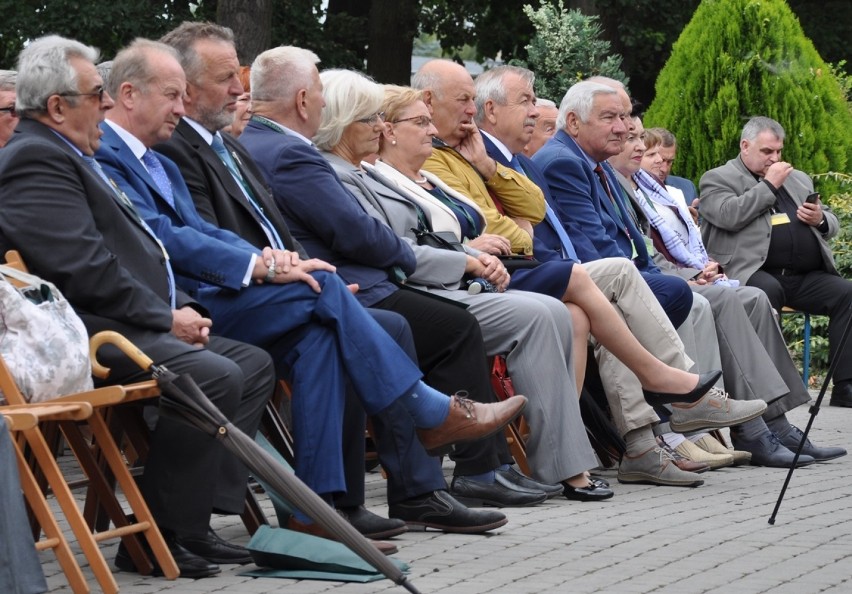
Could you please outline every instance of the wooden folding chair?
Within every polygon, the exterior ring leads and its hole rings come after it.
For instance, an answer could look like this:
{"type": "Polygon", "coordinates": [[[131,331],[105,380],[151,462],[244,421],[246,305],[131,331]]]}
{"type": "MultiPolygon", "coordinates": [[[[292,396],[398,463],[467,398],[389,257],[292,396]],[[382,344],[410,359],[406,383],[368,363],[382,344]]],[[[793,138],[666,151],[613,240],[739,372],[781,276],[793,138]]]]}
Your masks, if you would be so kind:
{"type": "MultiPolygon", "coordinates": [[[[39,468],[46,478],[69,523],[79,526],[84,523],[68,486],[38,426],[40,422],[61,420],[80,421],[92,415],[92,406],[86,403],[50,404],[51,403],[0,407],[0,411],[11,433],[17,461],[21,486],[27,503],[45,535],[44,539],[35,542],[36,550],[52,549],[72,591],[76,594],[87,594],[90,590],[80,567],[24,455],[23,446],[28,445],[39,468]]],[[[97,551],[97,546],[90,537],[80,544],[89,552],[97,551]]],[[[103,571],[103,567],[99,563],[90,565],[94,570],[103,571]]]]}
{"type": "MultiPolygon", "coordinates": [[[[91,516],[83,526],[72,526],[75,536],[80,543],[104,592],[117,592],[117,585],[99,550],[88,545],[89,539],[98,542],[112,538],[121,537],[139,572],[150,575],[154,567],[136,535],[145,537],[165,577],[175,579],[180,573],[148,508],[104,419],[103,413],[118,404],[124,404],[160,395],[156,383],[152,380],[126,386],[110,386],[54,399],[53,403],[86,402],[96,411],[84,421],[92,437],[91,441],[81,430],[81,423],[64,420],[57,423],[89,481],[91,495],[96,496],[98,505],[116,528],[104,529],[91,516]],[[115,493],[116,482],[122,492],[136,520],[129,519],[115,493]]],[[[8,402],[12,405],[22,405],[26,402],[4,362],[0,359],[0,385],[8,402]]],[[[26,268],[18,252],[11,251],[6,254],[7,263],[26,272],[26,268]]]]}

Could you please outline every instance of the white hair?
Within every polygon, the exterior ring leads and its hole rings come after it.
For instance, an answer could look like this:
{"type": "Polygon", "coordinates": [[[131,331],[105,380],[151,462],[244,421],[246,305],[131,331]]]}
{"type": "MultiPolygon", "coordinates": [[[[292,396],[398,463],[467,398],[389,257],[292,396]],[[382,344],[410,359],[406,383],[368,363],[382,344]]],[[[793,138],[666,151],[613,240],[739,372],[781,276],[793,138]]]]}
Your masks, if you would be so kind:
{"type": "Polygon", "coordinates": [[[360,119],[370,117],[379,111],[384,100],[384,88],[366,76],[351,70],[332,69],[321,72],[320,77],[323,84],[323,96],[325,103],[319,128],[313,140],[321,150],[331,150],[339,143],[346,128],[360,119]]]}
{"type": "Polygon", "coordinates": [[[76,69],[70,64],[70,59],[78,57],[94,64],[99,58],[99,50],[76,41],[55,35],[49,35],[35,40],[22,50],[19,56],[17,67],[18,74],[16,86],[16,109],[22,117],[28,113],[43,113],[47,108],[47,101],[50,96],[57,94],[68,94],[68,103],[74,105],[78,98],[72,95],[79,92],[76,69]]]}
{"type": "Polygon", "coordinates": [[[250,83],[253,101],[272,101],[292,98],[301,89],[311,89],[313,82],[313,72],[320,60],[316,54],[309,50],[293,46],[283,46],[268,50],[257,56],[251,67],[250,83]]]}
{"type": "Polygon", "coordinates": [[[599,95],[614,95],[618,93],[615,88],[600,83],[588,81],[582,81],[569,88],[561,102],[559,109],[559,114],[556,123],[557,129],[563,129],[567,121],[567,117],[568,113],[573,112],[581,122],[586,123],[591,113],[595,97],[599,95]]]}

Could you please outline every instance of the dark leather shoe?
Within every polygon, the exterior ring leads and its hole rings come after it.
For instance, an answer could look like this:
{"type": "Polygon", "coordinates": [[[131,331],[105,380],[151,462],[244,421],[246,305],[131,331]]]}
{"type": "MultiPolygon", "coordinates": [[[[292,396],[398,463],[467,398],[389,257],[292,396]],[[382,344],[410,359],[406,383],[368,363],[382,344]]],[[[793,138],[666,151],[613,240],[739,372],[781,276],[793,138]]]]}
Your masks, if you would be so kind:
{"type": "Polygon", "coordinates": [[[483,404],[458,395],[452,395],[449,414],[445,421],[437,427],[429,429],[417,429],[419,439],[430,455],[440,455],[447,452],[451,444],[477,440],[489,436],[501,429],[519,415],[527,403],[527,399],[523,396],[517,395],[495,403],[483,404]]]}
{"type": "Polygon", "coordinates": [[[830,401],[830,406],[852,408],[852,381],[843,381],[835,384],[832,389],[830,401]]]}
{"type": "Polygon", "coordinates": [[[447,491],[435,491],[427,495],[413,498],[397,503],[389,504],[389,516],[404,520],[409,528],[423,530],[430,528],[449,533],[479,534],[501,527],[509,521],[504,514],[493,510],[476,510],[470,509],[454,499],[447,491]]]}
{"type": "MultiPolygon", "coordinates": [[[[810,456],[816,461],[827,461],[844,456],[848,453],[843,447],[820,447],[813,444],[810,439],[806,439],[803,447],[801,453],[810,456]]],[[[794,453],[796,452],[804,434],[798,427],[791,425],[787,432],[779,436],[782,445],[794,453]]]]}
{"type": "Polygon", "coordinates": [[[689,392],[684,394],[663,393],[643,390],[644,397],[647,403],[652,406],[659,406],[667,404],[680,403],[694,403],[701,399],[716,383],[722,375],[721,369],[709,372],[700,374],[698,382],[695,388],[689,392]]]}
{"type": "MultiPolygon", "coordinates": [[[[731,432],[731,440],[736,450],[752,452],[751,465],[782,468],[790,468],[794,458],[794,453],[784,446],[776,435],[768,430],[755,440],[747,440],[734,431],[731,432]]],[[[804,466],[812,463],[816,460],[808,455],[801,454],[798,460],[797,466],[804,466]]]]}
{"type": "Polygon", "coordinates": [[[601,501],[609,499],[614,496],[614,492],[610,489],[599,485],[591,481],[589,485],[585,487],[574,487],[566,482],[563,487],[563,494],[568,500],[585,501],[601,501]]]}
{"type": "Polygon", "coordinates": [[[380,540],[397,536],[406,532],[407,528],[404,522],[400,520],[391,518],[384,518],[371,512],[362,505],[351,507],[343,507],[337,508],[338,513],[358,530],[365,537],[375,540],[380,540]]]}
{"type": "Polygon", "coordinates": [[[523,489],[510,483],[504,483],[496,479],[491,483],[487,483],[470,479],[464,476],[458,476],[453,478],[450,489],[451,495],[458,501],[468,506],[519,507],[536,505],[543,502],[547,499],[547,495],[541,491],[534,491],[523,489]]]}
{"type": "MultiPolygon", "coordinates": [[[[221,572],[220,568],[216,565],[199,556],[194,554],[179,544],[173,535],[162,532],[165,542],[176,563],[180,573],[180,577],[187,578],[200,578],[212,576],[221,572]]],[[[119,546],[114,563],[119,570],[127,572],[138,572],[132,559],[122,542],[119,546]]],[[[163,573],[152,553],[146,539],[141,539],[143,548],[154,565],[152,576],[162,576],[163,573]]]]}
{"type": "MultiPolygon", "coordinates": [[[[284,527],[287,529],[334,541],[340,540],[317,524],[303,522],[291,515],[288,519],[284,527]]],[[[380,552],[386,555],[392,555],[398,552],[397,546],[391,542],[383,541],[370,541],[373,546],[380,552]]]]}
{"type": "Polygon", "coordinates": [[[506,470],[499,469],[495,471],[496,480],[504,483],[508,483],[521,488],[532,491],[539,491],[545,493],[548,499],[558,496],[562,494],[562,486],[537,481],[523,474],[511,466],[506,470]]]}
{"type": "Polygon", "coordinates": [[[179,537],[176,541],[190,552],[203,558],[212,563],[221,564],[246,564],[252,562],[252,557],[246,548],[228,542],[219,537],[212,529],[208,527],[208,534],[201,538],[179,537]]]}

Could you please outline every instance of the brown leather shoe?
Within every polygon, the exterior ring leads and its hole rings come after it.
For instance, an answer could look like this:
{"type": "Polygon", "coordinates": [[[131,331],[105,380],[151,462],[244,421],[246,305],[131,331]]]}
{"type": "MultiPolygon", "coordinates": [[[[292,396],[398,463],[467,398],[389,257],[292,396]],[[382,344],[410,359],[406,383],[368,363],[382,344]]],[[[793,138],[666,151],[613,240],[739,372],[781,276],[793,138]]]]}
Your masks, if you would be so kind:
{"type": "Polygon", "coordinates": [[[429,429],[417,429],[418,436],[422,444],[430,455],[441,455],[448,452],[452,444],[476,440],[489,436],[501,429],[519,415],[527,403],[526,397],[517,395],[499,402],[486,404],[476,402],[456,394],[451,397],[450,411],[446,421],[437,427],[429,429]]]}
{"type": "MultiPolygon", "coordinates": [[[[339,540],[316,523],[305,523],[297,519],[293,516],[289,516],[285,528],[295,531],[335,541],[339,540]]],[[[383,541],[374,541],[370,540],[371,544],[377,548],[380,552],[386,555],[392,555],[398,552],[397,546],[391,542],[383,541]]]]}

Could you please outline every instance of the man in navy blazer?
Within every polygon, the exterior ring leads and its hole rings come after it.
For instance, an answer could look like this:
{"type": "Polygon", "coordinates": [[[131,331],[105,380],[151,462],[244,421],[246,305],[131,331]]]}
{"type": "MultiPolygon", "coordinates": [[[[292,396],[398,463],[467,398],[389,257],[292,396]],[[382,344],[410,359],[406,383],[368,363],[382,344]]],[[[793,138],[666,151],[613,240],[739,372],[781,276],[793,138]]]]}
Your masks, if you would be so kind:
{"type": "Polygon", "coordinates": [[[271,350],[280,366],[286,368],[294,381],[297,471],[319,494],[346,491],[340,468],[344,369],[365,406],[375,413],[387,407],[421,376],[415,365],[381,332],[325,263],[292,257],[280,247],[260,250],[231,233],[204,222],[194,211],[191,197],[174,163],[147,148],[169,137],[183,110],[181,96],[185,84],[182,69],[171,46],[140,40],[115,58],[110,85],[119,101],[104,129],[106,141],[97,154],[108,170],[138,205],[171,254],[175,269],[204,282],[198,285],[198,295],[231,335],[239,335],[271,350]],[[219,269],[199,264],[195,258],[205,258],[206,250],[214,261],[217,252],[230,253],[234,263],[219,269]],[[339,359],[338,352],[347,357],[348,349],[370,359],[374,365],[353,364],[339,359]],[[329,332],[326,325],[338,330],[329,332]]]}
{"type": "MultiPolygon", "coordinates": [[[[521,171],[541,188],[549,209],[543,221],[534,227],[534,256],[542,262],[571,258],[570,253],[574,248],[571,238],[556,228],[560,223],[553,209],[555,204],[546,180],[537,165],[521,152],[529,139],[538,112],[534,104],[534,74],[526,69],[510,66],[500,66],[478,76],[475,84],[477,113],[476,119],[488,154],[497,161],[521,171]]],[[[600,366],[600,375],[615,423],[624,432],[643,433],[646,438],[651,434],[649,419],[659,420],[643,399],[641,385],[634,374],[598,344],[594,342],[596,358],[600,366]]],[[[672,327],[663,328],[631,298],[636,288],[611,283],[615,277],[622,284],[627,276],[619,265],[633,267],[622,257],[597,259],[582,263],[591,279],[608,295],[614,295],[613,304],[631,324],[631,330],[648,342],[660,345],[660,349],[649,348],[659,358],[661,353],[673,353],[663,347],[670,345],[675,334],[672,327]]],[[[696,475],[672,468],[659,471],[653,481],[659,484],[686,484],[700,480],[696,475]]],[[[627,462],[619,470],[620,481],[631,472],[632,459],[641,458],[633,442],[628,442],[627,462]]],[[[685,360],[676,358],[666,363],[683,366],[685,360]]],[[[644,283],[639,274],[635,274],[639,283],[644,283]]],[[[676,340],[681,355],[682,345],[676,340]]]]}
{"type": "MultiPolygon", "coordinates": [[[[255,162],[242,145],[225,134],[221,141],[237,167],[237,174],[232,173],[211,145],[216,129],[229,120],[231,114],[228,108],[243,91],[236,78],[238,66],[232,35],[228,29],[205,23],[185,23],[164,37],[164,41],[177,49],[181,60],[191,71],[186,106],[187,116],[182,118],[172,138],[156,148],[172,158],[178,166],[200,215],[214,225],[238,235],[259,249],[268,244],[271,231],[296,243],[274,201],[271,192],[255,162]],[[255,204],[249,203],[249,192],[255,204]]],[[[388,474],[388,500],[393,505],[430,505],[444,513],[439,522],[436,517],[433,526],[448,531],[484,532],[506,523],[506,517],[498,512],[471,510],[456,501],[449,501],[439,459],[428,456],[413,434],[413,425],[407,415],[388,412],[373,416],[373,426],[381,462],[388,474]]],[[[335,495],[335,504],[359,530],[366,534],[374,533],[388,522],[364,510],[362,453],[354,446],[344,452],[348,491],[335,495]]],[[[385,327],[402,321],[407,341],[411,341],[411,333],[405,320],[394,312],[368,309],[385,327]]],[[[355,437],[361,424],[348,419],[344,429],[355,437]]],[[[358,279],[363,288],[371,283],[358,279]]],[[[391,333],[401,341],[400,332],[391,333]]]]}

